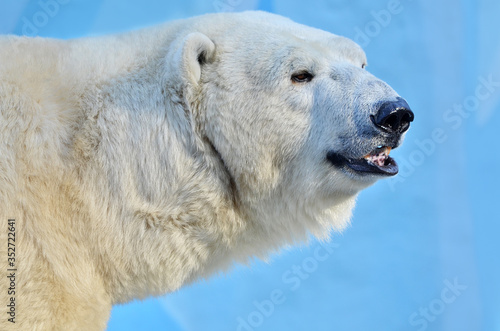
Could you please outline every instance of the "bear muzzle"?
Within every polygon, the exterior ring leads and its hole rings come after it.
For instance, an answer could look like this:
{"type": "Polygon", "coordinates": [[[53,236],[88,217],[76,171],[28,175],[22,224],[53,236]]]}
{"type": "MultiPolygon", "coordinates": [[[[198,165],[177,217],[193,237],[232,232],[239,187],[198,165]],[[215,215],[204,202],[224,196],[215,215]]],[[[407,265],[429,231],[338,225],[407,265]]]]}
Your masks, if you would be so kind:
{"type": "Polygon", "coordinates": [[[379,145],[370,152],[362,157],[358,158],[350,158],[334,151],[327,152],[327,159],[330,163],[339,168],[347,168],[359,175],[371,175],[393,176],[397,174],[399,169],[395,160],[389,156],[391,149],[396,148],[401,141],[403,135],[409,128],[411,123],[414,119],[414,115],[406,101],[402,97],[397,97],[395,101],[388,101],[381,104],[378,108],[376,114],[369,116],[380,136],[383,136],[386,145],[379,145]]]}

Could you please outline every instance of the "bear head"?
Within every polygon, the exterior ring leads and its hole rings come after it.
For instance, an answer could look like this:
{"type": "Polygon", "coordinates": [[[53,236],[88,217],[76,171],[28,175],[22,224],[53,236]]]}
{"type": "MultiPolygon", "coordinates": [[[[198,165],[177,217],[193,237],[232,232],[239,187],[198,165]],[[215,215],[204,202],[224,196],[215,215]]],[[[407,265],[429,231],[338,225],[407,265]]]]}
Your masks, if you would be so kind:
{"type": "MultiPolygon", "coordinates": [[[[369,73],[365,68],[367,61],[365,53],[357,44],[346,38],[296,23],[280,16],[261,12],[246,12],[224,16],[216,26],[199,20],[191,33],[177,40],[171,74],[183,78],[177,82],[186,96],[188,105],[200,142],[207,144],[220,161],[241,206],[253,217],[291,227],[290,219],[315,220],[311,222],[341,228],[347,224],[356,194],[362,189],[382,178],[395,175],[398,170],[396,162],[389,155],[390,150],[399,146],[413,118],[413,114],[406,102],[387,84],[369,73]]],[[[324,225],[315,230],[315,226],[310,224],[307,231],[324,233],[324,225]]]]}

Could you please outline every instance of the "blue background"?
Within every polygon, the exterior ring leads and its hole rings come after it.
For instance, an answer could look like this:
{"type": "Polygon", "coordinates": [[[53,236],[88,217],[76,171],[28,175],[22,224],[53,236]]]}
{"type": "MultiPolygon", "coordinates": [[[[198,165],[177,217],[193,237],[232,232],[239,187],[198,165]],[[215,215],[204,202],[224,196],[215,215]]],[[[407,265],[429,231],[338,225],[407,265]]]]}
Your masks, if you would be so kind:
{"type": "Polygon", "coordinates": [[[419,1],[403,0],[308,0],[259,0],[97,1],[58,0],[62,3],[54,7],[54,0],[29,1],[0,0],[0,34],[9,33],[69,38],[122,31],[209,12],[260,9],[287,16],[299,22],[352,38],[363,46],[369,58],[368,70],[387,82],[406,98],[417,116],[403,147],[393,152],[402,169],[397,177],[381,181],[361,193],[351,226],[341,234],[333,234],[331,242],[321,245],[315,241],[306,246],[290,249],[274,257],[269,265],[255,260],[251,268],[239,267],[227,275],[216,276],[167,296],[115,307],[112,312],[108,330],[241,330],[350,330],[395,330],[500,331],[500,201],[498,192],[500,155],[499,141],[500,115],[500,2],[492,0],[419,1]],[[302,266],[303,274],[292,283],[286,280],[297,266],[302,266]]]}

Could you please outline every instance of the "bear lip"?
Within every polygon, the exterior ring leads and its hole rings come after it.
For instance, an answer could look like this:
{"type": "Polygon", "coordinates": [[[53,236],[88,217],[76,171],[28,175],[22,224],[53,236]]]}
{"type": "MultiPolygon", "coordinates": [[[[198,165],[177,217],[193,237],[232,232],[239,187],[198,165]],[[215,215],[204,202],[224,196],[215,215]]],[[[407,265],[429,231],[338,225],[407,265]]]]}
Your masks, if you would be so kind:
{"type": "Polygon", "coordinates": [[[356,159],[348,158],[332,151],[327,153],[327,158],[334,166],[341,167],[347,166],[350,169],[361,175],[371,174],[387,176],[393,176],[397,174],[399,169],[396,161],[388,155],[392,147],[384,146],[379,146],[373,150],[373,151],[361,158],[356,159]]]}

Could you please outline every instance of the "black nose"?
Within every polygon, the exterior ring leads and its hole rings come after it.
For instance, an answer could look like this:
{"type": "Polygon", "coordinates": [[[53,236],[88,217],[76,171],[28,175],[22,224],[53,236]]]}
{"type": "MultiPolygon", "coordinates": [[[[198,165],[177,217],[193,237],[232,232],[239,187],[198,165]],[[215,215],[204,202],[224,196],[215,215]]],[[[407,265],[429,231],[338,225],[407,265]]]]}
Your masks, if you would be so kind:
{"type": "Polygon", "coordinates": [[[414,115],[406,101],[402,98],[398,97],[396,101],[392,101],[383,103],[378,110],[377,115],[371,115],[371,119],[376,126],[386,132],[391,133],[398,133],[400,134],[408,130],[410,124],[414,119],[414,115]]]}

